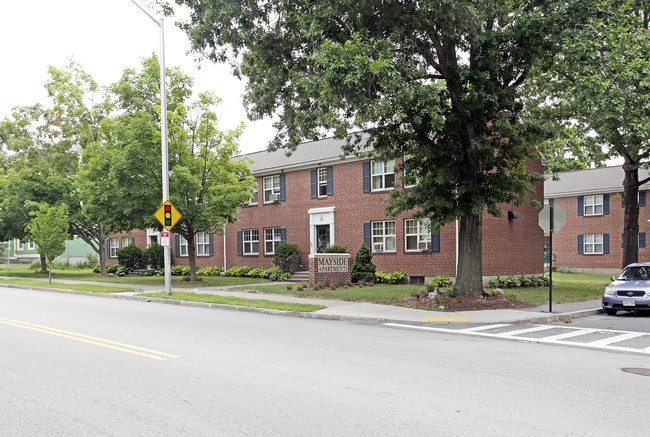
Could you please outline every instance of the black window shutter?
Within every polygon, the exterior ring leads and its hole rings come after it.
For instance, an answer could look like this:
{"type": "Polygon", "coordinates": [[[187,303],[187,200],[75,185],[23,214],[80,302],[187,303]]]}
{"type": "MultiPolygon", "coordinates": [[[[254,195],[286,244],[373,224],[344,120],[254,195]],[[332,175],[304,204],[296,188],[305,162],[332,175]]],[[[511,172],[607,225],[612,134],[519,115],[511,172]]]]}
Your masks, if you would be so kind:
{"type": "Polygon", "coordinates": [[[640,248],[645,247],[645,234],[644,232],[640,232],[638,235],[638,247],[640,248]]]}
{"type": "Polygon", "coordinates": [[[371,224],[372,223],[368,222],[363,224],[363,237],[364,243],[368,248],[372,250],[371,243],[371,224]]]}
{"type": "Polygon", "coordinates": [[[646,205],[646,191],[639,191],[639,201],[638,203],[640,207],[646,205]]]}
{"type": "Polygon", "coordinates": [[[578,235],[578,254],[583,254],[583,235],[578,235]]]}
{"type": "Polygon", "coordinates": [[[603,197],[603,214],[605,215],[609,214],[609,194],[604,194],[603,197]]]}
{"type": "Polygon", "coordinates": [[[440,232],[436,232],[431,234],[431,252],[440,252],[440,232]]]}
{"type": "Polygon", "coordinates": [[[242,231],[237,231],[237,254],[238,256],[242,256],[243,254],[243,242],[242,231]]]}
{"type": "Polygon", "coordinates": [[[177,234],[175,234],[175,256],[180,256],[180,242],[179,235],[177,234]]]}
{"type": "Polygon", "coordinates": [[[286,228],[281,228],[280,230],[281,238],[281,242],[285,242],[286,240],[286,228]]]}
{"type": "Polygon", "coordinates": [[[327,175],[327,195],[329,196],[333,195],[333,167],[329,165],[326,169],[327,175]]]}
{"type": "Polygon", "coordinates": [[[286,200],[285,185],[285,175],[286,174],[282,173],[280,175],[280,201],[284,201],[286,200]]]}
{"type": "Polygon", "coordinates": [[[578,216],[583,216],[584,210],[584,196],[578,196],[578,216]]]}
{"type": "Polygon", "coordinates": [[[208,254],[210,256],[214,256],[214,234],[209,234],[208,254]]]}
{"type": "Polygon", "coordinates": [[[371,187],[370,168],[370,162],[368,161],[363,163],[363,193],[367,193],[371,191],[371,187]]]}
{"type": "Polygon", "coordinates": [[[603,252],[604,254],[609,253],[609,234],[603,234],[603,252]]]}
{"type": "Polygon", "coordinates": [[[110,239],[106,239],[105,243],[106,249],[106,257],[109,258],[110,258],[110,239]]]}
{"type": "Polygon", "coordinates": [[[312,170],[311,173],[311,197],[312,199],[317,198],[318,194],[317,190],[318,186],[317,174],[317,170],[312,170]]]}
{"type": "Polygon", "coordinates": [[[621,193],[621,207],[624,208],[625,206],[624,193],[621,193]]]}

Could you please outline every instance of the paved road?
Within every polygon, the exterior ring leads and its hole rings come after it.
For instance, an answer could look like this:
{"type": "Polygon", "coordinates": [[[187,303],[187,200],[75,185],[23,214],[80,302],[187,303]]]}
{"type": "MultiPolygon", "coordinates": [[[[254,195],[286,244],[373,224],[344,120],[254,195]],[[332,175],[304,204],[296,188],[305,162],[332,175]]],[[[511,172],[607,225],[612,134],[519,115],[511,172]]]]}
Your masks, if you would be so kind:
{"type": "Polygon", "coordinates": [[[295,318],[14,289],[0,288],[0,436],[38,436],[321,435],[400,435],[411,436],[540,435],[635,435],[647,426],[645,416],[633,408],[617,408],[615,417],[604,412],[616,405],[644,405],[650,386],[650,377],[623,372],[623,368],[648,368],[648,356],[578,348],[390,328],[383,325],[295,318]]]}

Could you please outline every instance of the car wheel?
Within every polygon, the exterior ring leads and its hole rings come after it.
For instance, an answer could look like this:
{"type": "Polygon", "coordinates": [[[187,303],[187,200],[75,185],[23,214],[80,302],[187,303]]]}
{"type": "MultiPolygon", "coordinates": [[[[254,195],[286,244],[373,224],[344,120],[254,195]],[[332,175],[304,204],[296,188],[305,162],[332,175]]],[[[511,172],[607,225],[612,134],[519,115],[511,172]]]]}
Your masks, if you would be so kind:
{"type": "Polygon", "coordinates": [[[615,309],[607,309],[605,310],[607,315],[615,315],[617,314],[617,310],[615,309]]]}

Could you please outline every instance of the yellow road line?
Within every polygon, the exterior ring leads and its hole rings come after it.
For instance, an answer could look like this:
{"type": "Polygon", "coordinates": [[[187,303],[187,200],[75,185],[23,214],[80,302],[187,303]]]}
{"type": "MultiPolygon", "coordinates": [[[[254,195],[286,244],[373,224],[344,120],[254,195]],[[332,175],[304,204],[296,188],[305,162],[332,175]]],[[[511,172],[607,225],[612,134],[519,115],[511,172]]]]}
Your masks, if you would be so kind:
{"type": "Polygon", "coordinates": [[[137,355],[158,360],[165,360],[168,358],[176,358],[179,356],[122,343],[58,329],[40,325],[0,317],[0,323],[18,327],[74,340],[104,347],[137,355]]]}
{"type": "Polygon", "coordinates": [[[421,318],[425,321],[470,321],[472,320],[466,317],[423,317],[421,318]]]}

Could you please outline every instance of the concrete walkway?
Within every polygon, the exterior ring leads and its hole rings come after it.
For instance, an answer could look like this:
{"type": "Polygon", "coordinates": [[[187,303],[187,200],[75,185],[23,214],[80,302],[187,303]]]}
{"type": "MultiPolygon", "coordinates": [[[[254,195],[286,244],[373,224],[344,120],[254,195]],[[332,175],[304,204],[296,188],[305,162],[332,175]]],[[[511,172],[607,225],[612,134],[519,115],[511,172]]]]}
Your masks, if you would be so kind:
{"type": "MultiPolygon", "coordinates": [[[[178,292],[183,291],[253,299],[325,305],[327,308],[311,313],[295,313],[283,311],[194,302],[187,302],[139,297],[138,292],[109,294],[103,294],[38,287],[0,284],[0,287],[9,287],[35,289],[46,291],[62,292],[137,300],[158,301],[168,304],[175,304],[245,311],[254,311],[282,315],[292,315],[307,318],[316,318],[334,320],[367,321],[380,322],[437,323],[467,322],[480,323],[543,323],[568,320],[602,313],[600,300],[596,300],[553,305],[553,313],[548,313],[548,304],[533,308],[516,310],[511,309],[449,312],[439,312],[370,303],[311,298],[304,298],[284,295],[253,293],[232,290],[235,286],[192,288],[177,288],[171,290],[178,292]]],[[[76,284],[82,283],[109,286],[133,287],[140,292],[161,292],[163,287],[137,284],[120,284],[86,281],[62,280],[56,279],[54,282],[76,284]]],[[[17,278],[1,277],[5,279],[25,279],[17,278]]]]}

